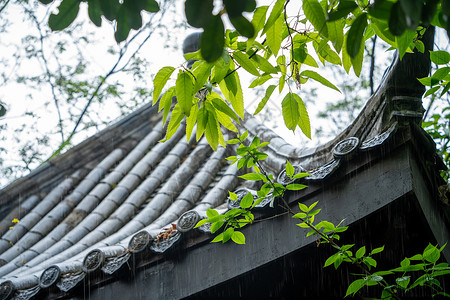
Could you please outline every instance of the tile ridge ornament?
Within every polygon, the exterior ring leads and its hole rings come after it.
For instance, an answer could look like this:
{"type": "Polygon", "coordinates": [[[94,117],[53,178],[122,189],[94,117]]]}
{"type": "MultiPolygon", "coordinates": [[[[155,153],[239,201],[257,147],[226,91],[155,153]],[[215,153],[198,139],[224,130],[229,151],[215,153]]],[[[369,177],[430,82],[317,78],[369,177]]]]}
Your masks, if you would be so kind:
{"type": "Polygon", "coordinates": [[[151,238],[150,234],[147,231],[143,230],[133,235],[128,244],[128,251],[133,253],[137,253],[141,252],[146,249],[150,242],[151,238]]]}
{"type": "Polygon", "coordinates": [[[51,286],[56,283],[59,279],[61,274],[61,270],[57,265],[53,265],[44,270],[41,275],[39,279],[39,286],[42,288],[47,288],[51,286]]]}
{"type": "Polygon", "coordinates": [[[83,261],[83,270],[88,273],[90,273],[100,268],[103,264],[105,260],[105,256],[103,252],[99,249],[95,249],[91,251],[85,256],[85,257],[83,261]]]}
{"type": "Polygon", "coordinates": [[[339,142],[334,146],[333,151],[333,155],[335,159],[340,159],[349,160],[357,151],[359,147],[360,143],[360,139],[356,137],[349,137],[339,142]]]}
{"type": "Polygon", "coordinates": [[[184,212],[179,218],[177,222],[177,230],[182,233],[188,232],[188,231],[192,230],[201,218],[198,212],[194,210],[191,210],[184,212]]]}
{"type": "Polygon", "coordinates": [[[333,159],[333,160],[313,170],[309,176],[305,177],[306,182],[311,182],[324,180],[328,178],[335,172],[338,170],[341,164],[341,160],[339,159],[333,159]]]}
{"type": "Polygon", "coordinates": [[[381,146],[387,142],[396,132],[398,123],[394,122],[388,129],[381,133],[369,139],[368,139],[361,143],[360,150],[362,151],[366,151],[375,149],[381,146]]]}
{"type": "Polygon", "coordinates": [[[8,300],[12,298],[15,292],[15,288],[13,283],[9,280],[8,280],[1,283],[0,284],[0,300],[8,300]]]}
{"type": "Polygon", "coordinates": [[[176,225],[172,224],[168,226],[170,227],[162,228],[160,232],[153,240],[149,247],[153,252],[160,253],[164,253],[176,243],[180,240],[181,234],[176,228],[176,225]]]}

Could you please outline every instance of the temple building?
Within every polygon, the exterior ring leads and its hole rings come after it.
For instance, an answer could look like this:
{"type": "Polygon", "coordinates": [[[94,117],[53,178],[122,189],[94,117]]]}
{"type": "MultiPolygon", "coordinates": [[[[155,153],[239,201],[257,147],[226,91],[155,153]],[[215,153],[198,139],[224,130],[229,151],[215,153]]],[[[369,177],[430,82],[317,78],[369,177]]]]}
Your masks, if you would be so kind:
{"type": "MultiPolygon", "coordinates": [[[[235,151],[232,145],[213,151],[204,138],[186,140],[184,125],[167,142],[159,143],[165,133],[161,114],[149,103],[20,179],[0,190],[0,299],[207,299],[217,297],[342,298],[355,277],[349,274],[361,272],[354,266],[345,264],[337,270],[322,265],[335,249],[325,244],[318,245],[315,236],[306,236],[307,230],[297,227],[296,220],[279,208],[277,198],[273,209],[269,204],[273,199],[269,196],[254,209],[255,222],[242,230],[246,238],[246,245],[210,243],[214,236],[207,224],[194,228],[197,222],[206,216],[207,208],[214,208],[223,213],[237,205],[228,198],[228,191],[235,191],[239,198],[256,188],[238,177],[243,172],[224,159],[235,151]],[[21,220],[11,229],[11,219],[21,220]]],[[[423,87],[415,78],[428,76],[430,66],[429,53],[405,54],[401,62],[396,55],[377,90],[351,125],[328,143],[314,148],[296,148],[248,114],[238,127],[241,133],[248,129],[250,139],[255,136],[270,144],[263,149],[269,156],[262,164],[283,186],[291,183],[285,173],[286,160],[290,161],[298,172],[308,171],[311,175],[297,181],[309,186],[303,190],[286,192],[284,199],[295,213],[299,211],[298,202],[308,205],[318,201],[317,208],[323,209],[316,219],[339,223],[342,219],[349,228],[341,237],[342,242],[372,249],[385,245],[385,251],[377,258],[379,271],[396,267],[403,258],[422,252],[429,243],[443,245],[449,241],[449,193],[439,193],[439,187],[446,184],[438,174],[445,167],[430,136],[421,128],[423,87]]],[[[185,52],[195,51],[195,35],[184,44],[185,52]]],[[[450,246],[444,248],[442,260],[450,262],[450,246]]],[[[362,290],[369,295],[379,297],[379,289],[362,290]]],[[[417,296],[428,296],[427,290],[418,289],[417,296]]],[[[233,133],[224,131],[225,138],[232,138],[233,133]]],[[[443,284],[448,293],[449,282],[444,280],[443,284]]]]}

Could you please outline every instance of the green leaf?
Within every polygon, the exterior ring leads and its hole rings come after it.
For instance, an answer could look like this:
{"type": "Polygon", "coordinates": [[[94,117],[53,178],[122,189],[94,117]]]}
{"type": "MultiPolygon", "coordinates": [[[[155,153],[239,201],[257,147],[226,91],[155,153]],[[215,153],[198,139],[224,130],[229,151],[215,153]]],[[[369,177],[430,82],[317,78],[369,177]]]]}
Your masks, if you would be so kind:
{"type": "Polygon", "coordinates": [[[214,151],[216,151],[218,146],[219,140],[219,132],[220,128],[219,128],[217,120],[215,116],[211,111],[207,110],[208,118],[207,116],[207,121],[205,125],[205,135],[208,142],[211,147],[214,151]]]}
{"type": "Polygon", "coordinates": [[[307,19],[309,20],[314,27],[316,31],[317,31],[321,34],[326,37],[328,37],[328,30],[326,24],[326,20],[324,12],[322,8],[322,7],[317,0],[303,0],[303,10],[307,19]]]}
{"type": "Polygon", "coordinates": [[[328,258],[325,262],[324,267],[330,266],[330,265],[334,264],[334,263],[340,255],[340,253],[337,253],[333,255],[328,258]]]}
{"type": "Polygon", "coordinates": [[[396,36],[401,36],[406,29],[407,25],[406,24],[406,17],[404,12],[401,6],[400,2],[395,2],[392,6],[389,19],[389,29],[392,34],[396,36]]]}
{"type": "Polygon", "coordinates": [[[62,30],[68,27],[76,18],[79,10],[80,0],[63,0],[58,7],[58,14],[51,14],[48,21],[49,26],[52,31],[57,31],[62,30]]]}
{"type": "Polygon", "coordinates": [[[250,38],[254,37],[255,33],[254,27],[253,26],[250,21],[247,20],[244,16],[240,16],[234,17],[229,16],[229,19],[232,24],[235,28],[240,34],[241,35],[245,37],[250,38]]]}
{"type": "Polygon", "coordinates": [[[410,276],[402,276],[404,277],[396,278],[396,283],[401,287],[404,289],[406,289],[410,281],[410,276]]]}
{"type": "Polygon", "coordinates": [[[309,210],[308,206],[307,206],[304,204],[299,202],[298,205],[299,203],[299,207],[301,211],[305,212],[309,212],[309,210]]]}
{"type": "Polygon", "coordinates": [[[266,37],[267,43],[271,51],[277,56],[282,42],[282,32],[283,22],[284,20],[282,14],[278,19],[276,19],[274,24],[268,30],[266,34],[266,37]]]}
{"type": "Polygon", "coordinates": [[[218,214],[217,210],[210,208],[209,207],[206,211],[206,216],[210,219],[219,215],[219,212],[218,214]]]}
{"type": "Polygon", "coordinates": [[[300,190],[305,188],[308,186],[301,184],[290,184],[286,186],[286,189],[289,190],[300,190]]]}
{"type": "Polygon", "coordinates": [[[127,39],[128,36],[131,29],[129,25],[128,20],[127,10],[125,6],[126,5],[120,5],[117,15],[116,20],[116,27],[115,34],[114,34],[116,42],[119,43],[127,39]]]}
{"type": "Polygon", "coordinates": [[[401,36],[397,37],[396,38],[397,43],[400,57],[401,60],[407,51],[413,40],[416,36],[416,33],[412,31],[408,30],[405,30],[405,31],[401,36]]]}
{"type": "Polygon", "coordinates": [[[213,65],[208,63],[204,61],[201,62],[201,63],[197,65],[195,69],[192,71],[194,75],[195,79],[195,83],[193,89],[193,94],[197,93],[204,85],[207,81],[211,73],[211,68],[212,70],[213,65]]]}
{"type": "Polygon", "coordinates": [[[213,106],[218,110],[224,113],[230,117],[238,123],[239,123],[239,121],[238,117],[234,111],[221,99],[219,98],[213,98],[212,101],[213,106]]]}
{"type": "Polygon", "coordinates": [[[258,114],[265,106],[269,99],[276,87],[275,85],[270,85],[267,89],[265,93],[265,95],[258,105],[257,109],[255,110],[254,115],[258,114]]]}
{"type": "Polygon", "coordinates": [[[270,76],[272,75],[266,74],[253,80],[249,87],[250,88],[252,88],[263,84],[274,77],[270,76]]]}
{"type": "Polygon", "coordinates": [[[186,134],[187,142],[189,143],[193,129],[197,120],[198,112],[199,111],[198,106],[199,105],[196,104],[192,105],[191,110],[189,115],[186,119],[186,134]]]}
{"type": "Polygon", "coordinates": [[[231,227],[229,228],[223,232],[223,238],[222,242],[224,243],[228,241],[232,236],[234,232],[234,229],[231,227]]]}
{"type": "Polygon", "coordinates": [[[307,214],[305,213],[298,213],[292,216],[294,218],[299,218],[303,219],[307,217],[307,214]]]}
{"type": "Polygon", "coordinates": [[[286,0],[277,0],[275,4],[272,9],[268,19],[264,26],[264,28],[262,34],[266,33],[276,22],[279,18],[283,11],[286,0]]]}
{"type": "Polygon", "coordinates": [[[243,209],[250,208],[253,203],[254,199],[252,194],[251,193],[247,193],[242,199],[240,203],[240,207],[243,209]]]}
{"type": "Polygon", "coordinates": [[[354,281],[349,285],[349,286],[346,293],[345,297],[346,297],[351,294],[353,295],[357,293],[360,289],[366,285],[366,281],[363,279],[358,279],[354,281]]]}
{"type": "Polygon", "coordinates": [[[211,242],[211,243],[223,241],[223,239],[224,233],[221,233],[215,237],[211,242]]]}
{"type": "Polygon", "coordinates": [[[439,249],[431,244],[430,243],[424,251],[422,255],[424,259],[425,260],[431,263],[436,263],[438,259],[439,261],[440,256],[440,252],[439,249]]]}
{"type": "Polygon", "coordinates": [[[406,27],[410,30],[416,30],[419,23],[421,19],[421,17],[423,2],[422,0],[399,0],[400,5],[405,15],[406,27]]]}
{"type": "Polygon", "coordinates": [[[370,257],[364,257],[363,262],[364,263],[369,266],[376,267],[377,265],[377,264],[376,260],[370,257]]]}
{"type": "Polygon", "coordinates": [[[170,111],[170,109],[172,105],[172,100],[175,94],[175,87],[172,87],[168,89],[161,98],[160,100],[159,107],[159,111],[162,109],[164,109],[163,116],[163,124],[165,125],[167,118],[168,115],[170,111]]]}
{"type": "Polygon", "coordinates": [[[424,53],[425,49],[425,47],[424,43],[420,40],[415,40],[414,42],[415,46],[419,52],[424,53]]]}
{"type": "Polygon", "coordinates": [[[200,47],[202,56],[206,61],[211,63],[217,60],[222,56],[224,47],[225,40],[224,36],[225,32],[224,26],[220,15],[218,16],[213,16],[208,23],[207,27],[204,27],[204,31],[201,36],[200,43],[200,47]]]}
{"type": "Polygon", "coordinates": [[[237,244],[245,244],[245,237],[243,233],[238,231],[234,231],[234,232],[231,237],[232,241],[233,241],[237,244]]]}
{"type": "Polygon", "coordinates": [[[268,6],[261,6],[257,8],[256,7],[255,13],[254,11],[253,17],[251,22],[254,27],[255,31],[255,33],[257,33],[262,29],[263,29],[265,23],[267,10],[268,10],[268,6]]]}
{"type": "Polygon", "coordinates": [[[160,95],[162,90],[173,72],[174,72],[175,68],[168,66],[167,66],[160,69],[155,76],[153,82],[154,91],[153,92],[153,105],[155,105],[160,95]]]}
{"type": "Polygon", "coordinates": [[[291,163],[287,160],[286,165],[286,173],[290,178],[294,175],[295,171],[295,170],[291,163]]]}
{"type": "Polygon", "coordinates": [[[246,180],[255,181],[263,180],[265,179],[264,175],[256,173],[248,173],[238,177],[242,178],[246,180]]]}
{"type": "Polygon", "coordinates": [[[101,9],[106,19],[107,19],[111,21],[115,20],[117,17],[117,15],[120,5],[118,0],[99,0],[100,6],[101,9]]]}
{"type": "Polygon", "coordinates": [[[99,0],[90,0],[88,4],[88,15],[90,20],[98,27],[100,27],[102,22],[101,15],[102,17],[102,12],[100,7],[100,3],[99,0]]]}
{"type": "Polygon", "coordinates": [[[294,94],[294,98],[295,98],[298,104],[300,117],[299,116],[298,125],[305,136],[311,139],[311,129],[309,116],[304,103],[302,99],[296,94],[294,94]]]}
{"type": "Polygon", "coordinates": [[[239,51],[237,51],[233,53],[233,57],[239,64],[241,66],[247,71],[251,74],[256,76],[260,76],[260,75],[257,69],[253,63],[248,57],[247,55],[239,51]]]}
{"type": "Polygon", "coordinates": [[[144,0],[145,4],[144,9],[149,12],[153,12],[154,13],[159,11],[160,9],[159,5],[158,4],[155,0],[144,0]]]}
{"type": "Polygon", "coordinates": [[[211,233],[214,233],[219,229],[225,224],[225,221],[218,221],[214,222],[211,226],[210,231],[211,229],[211,233]]]}
{"type": "Polygon", "coordinates": [[[361,246],[360,250],[359,248],[355,254],[355,257],[358,259],[363,257],[366,251],[366,249],[364,245],[362,248],[361,246]]]}
{"type": "Polygon", "coordinates": [[[201,220],[196,224],[194,228],[197,228],[204,224],[208,223],[208,219],[203,219],[201,220]]]}
{"type": "Polygon", "coordinates": [[[430,58],[432,62],[438,65],[444,65],[449,63],[450,61],[450,54],[449,52],[440,50],[441,51],[430,51],[430,58]]]}
{"type": "Polygon", "coordinates": [[[339,21],[329,22],[327,24],[329,38],[332,43],[333,46],[338,53],[342,50],[342,48],[344,40],[344,35],[343,31],[345,24],[345,20],[337,20],[339,21]]]}
{"type": "Polygon", "coordinates": [[[337,8],[333,11],[331,11],[328,15],[327,21],[334,21],[347,18],[348,14],[350,13],[358,7],[357,3],[354,2],[356,1],[346,0],[341,0],[339,3],[337,8]]]}
{"type": "Polygon", "coordinates": [[[176,87],[175,87],[177,99],[180,106],[182,112],[187,116],[189,116],[192,105],[193,89],[193,84],[191,76],[186,72],[180,72],[177,77],[176,82],[176,87]]]}
{"type": "Polygon", "coordinates": [[[352,58],[351,59],[352,64],[355,75],[359,77],[361,72],[363,63],[364,55],[364,48],[365,47],[361,46],[359,52],[356,57],[352,58]]]}
{"type": "Polygon", "coordinates": [[[185,5],[185,13],[188,24],[194,27],[199,28],[203,28],[207,26],[210,22],[212,18],[213,4],[213,0],[186,0],[185,5]]]}
{"type": "Polygon", "coordinates": [[[7,111],[5,107],[0,103],[0,117],[3,117],[5,115],[7,111]]]}
{"type": "Polygon", "coordinates": [[[376,254],[381,252],[384,251],[384,245],[381,247],[373,249],[370,253],[370,255],[376,254]]]}
{"type": "Polygon", "coordinates": [[[347,49],[348,53],[351,58],[355,58],[358,54],[360,50],[363,46],[363,42],[364,31],[367,26],[367,14],[363,13],[364,14],[359,15],[352,24],[350,29],[347,35],[347,49]]]}
{"type": "Polygon", "coordinates": [[[265,58],[259,55],[254,55],[252,59],[255,60],[257,65],[259,69],[265,73],[271,73],[275,74],[279,72],[277,68],[276,68],[265,58]]]}
{"type": "Polygon", "coordinates": [[[393,2],[385,0],[377,0],[370,6],[368,11],[370,16],[381,20],[388,20],[390,15],[391,7],[392,9],[393,2]]]}
{"type": "Polygon", "coordinates": [[[300,118],[299,107],[297,102],[293,95],[297,95],[292,93],[288,93],[284,98],[282,102],[282,109],[283,117],[285,124],[287,128],[294,131],[298,123],[300,118]]]}
{"type": "Polygon", "coordinates": [[[306,177],[310,175],[309,173],[298,173],[294,175],[293,178],[294,179],[298,179],[306,177]]]}
{"type": "Polygon", "coordinates": [[[304,76],[310,78],[319,82],[324,85],[341,93],[341,91],[334,85],[326,79],[317,73],[313,71],[309,70],[306,70],[302,72],[301,71],[300,76],[304,76]]]}
{"type": "Polygon", "coordinates": [[[182,120],[183,120],[184,116],[181,112],[178,105],[176,105],[172,111],[171,114],[168,126],[167,125],[166,135],[164,141],[170,139],[176,131],[180,125],[182,120]]]}
{"type": "Polygon", "coordinates": [[[226,99],[230,102],[234,110],[238,115],[242,119],[244,119],[244,103],[243,94],[241,86],[239,77],[236,71],[231,74],[223,80],[219,85],[219,86],[226,99]]]}

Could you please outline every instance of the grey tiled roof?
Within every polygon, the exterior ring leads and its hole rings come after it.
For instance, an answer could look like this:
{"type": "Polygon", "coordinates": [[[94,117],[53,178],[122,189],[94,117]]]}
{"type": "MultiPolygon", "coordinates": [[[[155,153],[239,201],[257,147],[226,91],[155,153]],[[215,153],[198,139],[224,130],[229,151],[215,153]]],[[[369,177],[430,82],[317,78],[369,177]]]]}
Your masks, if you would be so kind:
{"type": "MultiPolygon", "coordinates": [[[[43,191],[39,189],[39,176],[45,178],[56,170],[45,166],[31,175],[37,183],[27,190],[19,187],[31,185],[27,180],[19,180],[0,192],[0,200],[13,209],[5,215],[0,228],[3,234],[0,239],[0,261],[1,297],[29,298],[40,290],[54,284],[64,291],[68,291],[84,278],[87,272],[100,268],[106,273],[111,274],[127,261],[131,254],[148,248],[156,252],[164,252],[181,234],[194,226],[193,221],[206,216],[206,210],[212,207],[226,210],[227,193],[237,188],[239,183],[236,166],[229,164],[225,158],[231,150],[220,147],[216,152],[212,151],[205,138],[197,142],[194,137],[187,141],[184,126],[180,127],[174,136],[166,143],[159,143],[165,134],[160,116],[147,105],[126,119],[142,125],[143,120],[149,123],[134,131],[134,138],[130,134],[120,135],[131,123],[122,121],[91,138],[57,158],[57,162],[48,162],[59,169],[58,180],[50,187],[43,182],[43,191]],[[86,159],[80,155],[96,144],[104,134],[115,136],[115,147],[105,152],[103,156],[86,159]],[[179,229],[167,239],[158,240],[158,234],[177,224],[179,229]],[[14,217],[21,221],[15,225],[11,222],[14,217]]],[[[251,136],[259,133],[264,140],[272,141],[272,145],[266,150],[273,153],[265,164],[276,176],[284,166],[285,160],[300,151],[247,115],[247,120],[241,130],[248,129],[251,136]]]]}

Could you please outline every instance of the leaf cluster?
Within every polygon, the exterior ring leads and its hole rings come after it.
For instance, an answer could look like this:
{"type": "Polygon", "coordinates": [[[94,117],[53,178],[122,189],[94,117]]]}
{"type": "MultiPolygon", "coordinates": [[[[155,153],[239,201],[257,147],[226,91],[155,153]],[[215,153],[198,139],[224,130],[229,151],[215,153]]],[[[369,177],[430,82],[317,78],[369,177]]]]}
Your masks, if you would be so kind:
{"type": "MultiPolygon", "coordinates": [[[[86,2],[88,6],[88,12],[89,18],[93,24],[100,27],[102,23],[102,17],[105,17],[107,20],[116,22],[115,39],[118,43],[124,41],[128,36],[131,29],[137,30],[143,26],[142,20],[141,11],[145,11],[155,13],[159,11],[159,4],[154,0],[125,0],[121,1],[117,0],[62,0],[58,7],[58,13],[50,15],[48,22],[50,28],[54,31],[59,31],[64,29],[71,25],[78,15],[79,9],[81,2],[86,2]]],[[[50,4],[55,0],[38,0],[44,4],[50,4]]]]}

